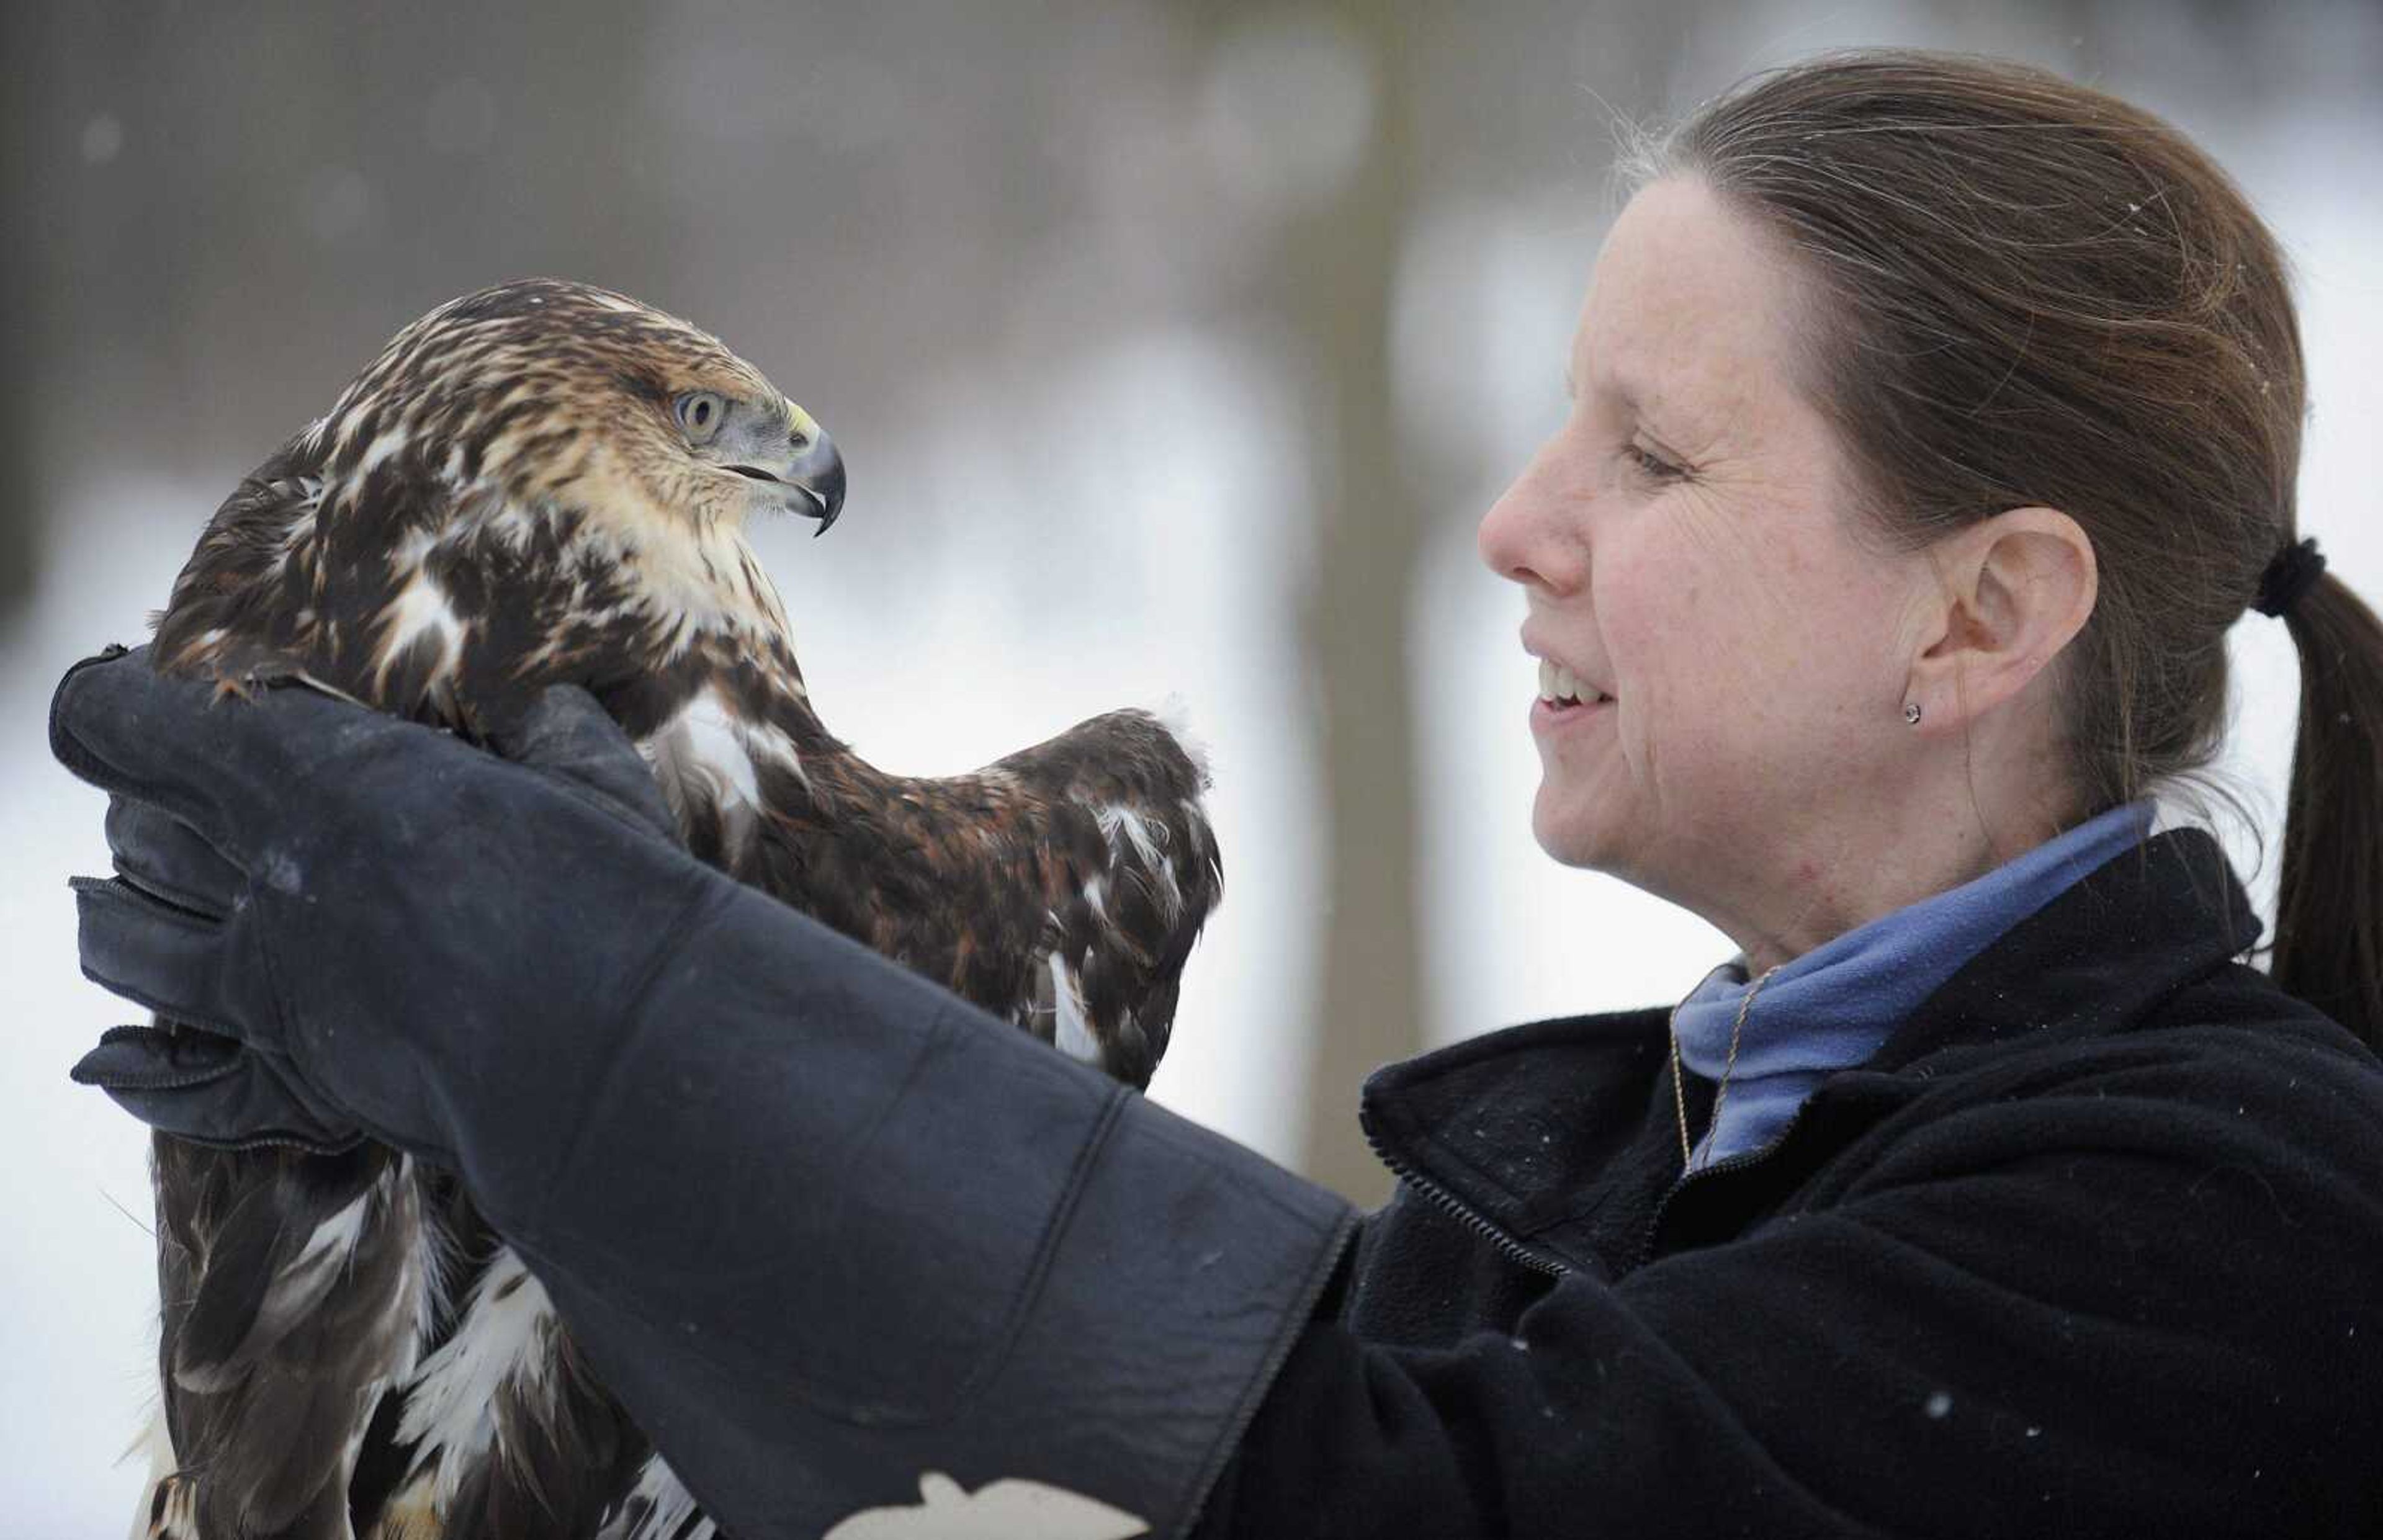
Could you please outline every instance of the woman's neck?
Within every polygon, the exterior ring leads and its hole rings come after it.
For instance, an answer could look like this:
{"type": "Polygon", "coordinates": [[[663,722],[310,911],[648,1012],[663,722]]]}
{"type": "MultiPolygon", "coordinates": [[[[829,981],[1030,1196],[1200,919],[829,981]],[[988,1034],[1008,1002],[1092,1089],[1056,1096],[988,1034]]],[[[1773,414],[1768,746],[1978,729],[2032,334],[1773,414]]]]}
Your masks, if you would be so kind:
{"type": "Polygon", "coordinates": [[[1864,924],[1987,874],[2080,821],[2079,817],[2035,809],[1995,819],[1982,814],[1965,795],[1951,807],[1921,803],[1889,826],[1841,827],[1834,836],[1818,831],[1772,856],[1767,867],[1776,876],[1721,906],[1690,906],[1725,933],[1745,955],[1750,978],[1792,960],[1864,924]]]}

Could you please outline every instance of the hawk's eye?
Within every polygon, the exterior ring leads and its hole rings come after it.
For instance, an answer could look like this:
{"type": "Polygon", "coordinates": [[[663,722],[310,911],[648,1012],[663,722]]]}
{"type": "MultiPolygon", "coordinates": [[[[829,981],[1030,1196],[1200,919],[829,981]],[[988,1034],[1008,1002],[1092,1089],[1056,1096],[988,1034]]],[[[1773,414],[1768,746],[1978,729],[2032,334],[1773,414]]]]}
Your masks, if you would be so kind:
{"type": "Polygon", "coordinates": [[[702,445],[716,436],[728,412],[728,404],[724,398],[715,392],[697,390],[680,394],[673,403],[676,419],[690,444],[702,445]]]}

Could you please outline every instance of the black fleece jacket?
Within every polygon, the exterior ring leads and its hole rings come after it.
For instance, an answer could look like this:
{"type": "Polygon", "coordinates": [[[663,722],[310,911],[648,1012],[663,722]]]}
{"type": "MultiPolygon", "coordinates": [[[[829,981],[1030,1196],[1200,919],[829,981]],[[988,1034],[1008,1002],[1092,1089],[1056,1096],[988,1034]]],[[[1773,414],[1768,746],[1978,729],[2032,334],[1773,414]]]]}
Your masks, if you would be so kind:
{"type": "MultiPolygon", "coordinates": [[[[1683,1180],[1663,1009],[1537,1022],[1381,1070],[1364,1088],[1366,1129],[1401,1181],[1289,1359],[1204,1514],[1202,1536],[1911,1535],[2377,1535],[2383,1515],[2383,1065],[2340,1027],[2235,959],[2257,934],[2250,902],[2210,834],[2184,828],[2108,862],[1993,943],[1916,1010],[1869,1064],[1828,1078],[1773,1146],[1683,1180]]],[[[1712,1088],[1689,1078],[1690,1126],[1702,1127],[1712,1088]]]]}

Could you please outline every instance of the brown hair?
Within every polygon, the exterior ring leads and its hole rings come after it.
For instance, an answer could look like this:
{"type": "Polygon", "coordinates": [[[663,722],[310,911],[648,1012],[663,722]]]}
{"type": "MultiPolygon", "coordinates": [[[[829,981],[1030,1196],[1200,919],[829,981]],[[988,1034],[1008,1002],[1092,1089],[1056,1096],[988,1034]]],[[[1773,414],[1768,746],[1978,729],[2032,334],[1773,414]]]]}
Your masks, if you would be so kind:
{"type": "MultiPolygon", "coordinates": [[[[2080,819],[2163,788],[2210,790],[2242,808],[2206,771],[2227,723],[2227,633],[2253,599],[2270,560],[2298,537],[2295,492],[2305,399],[2301,344],[2283,253],[2231,179],[2181,133],[2143,109],[2036,68],[1971,55],[1866,48],[1828,53],[1751,77],[1662,134],[1626,129],[1621,185],[1687,174],[1796,251],[1819,299],[1802,339],[1807,389],[1851,455],[1860,533],[1906,552],[2010,506],[2046,505],[2069,514],[2093,540],[2100,577],[2095,610],[2056,664],[2056,698],[2080,819]]],[[[2302,694],[2270,971],[2278,983],[2375,1043],[2383,1042],[2383,623],[2352,590],[2324,575],[2286,615],[2302,659],[2302,694]]]]}

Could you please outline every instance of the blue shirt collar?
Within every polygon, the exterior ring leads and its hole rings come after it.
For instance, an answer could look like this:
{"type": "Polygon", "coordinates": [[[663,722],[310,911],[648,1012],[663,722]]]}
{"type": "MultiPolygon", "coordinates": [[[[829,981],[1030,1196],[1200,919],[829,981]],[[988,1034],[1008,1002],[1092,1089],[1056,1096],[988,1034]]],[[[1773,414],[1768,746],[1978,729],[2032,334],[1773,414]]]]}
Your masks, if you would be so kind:
{"type": "MultiPolygon", "coordinates": [[[[1743,1026],[1720,1122],[1698,1147],[1693,1165],[1759,1149],[1772,1141],[1826,1074],[1867,1061],[1908,1015],[1988,944],[2095,868],[2144,840],[2155,818],[2155,803],[2147,797],[2114,807],[2022,854],[1985,875],[1872,919],[1786,963],[1763,982],[1743,1026]]],[[[1717,1082],[1728,1062],[1732,1030],[1749,985],[1743,953],[1710,971],[1683,1002],[1674,1021],[1683,1062],[1693,1073],[1717,1082]]]]}

